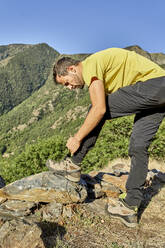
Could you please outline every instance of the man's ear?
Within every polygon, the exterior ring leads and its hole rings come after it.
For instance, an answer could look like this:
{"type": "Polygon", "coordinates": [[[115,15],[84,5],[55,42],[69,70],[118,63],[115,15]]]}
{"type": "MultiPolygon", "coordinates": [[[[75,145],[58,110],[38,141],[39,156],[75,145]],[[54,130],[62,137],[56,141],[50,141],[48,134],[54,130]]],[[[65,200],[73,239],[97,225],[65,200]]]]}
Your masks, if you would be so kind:
{"type": "Polygon", "coordinates": [[[67,71],[72,73],[76,73],[76,69],[75,65],[72,65],[68,67],[67,70],[67,71]]]}
{"type": "Polygon", "coordinates": [[[57,74],[56,77],[56,82],[59,83],[59,80],[61,76],[57,74]]]}

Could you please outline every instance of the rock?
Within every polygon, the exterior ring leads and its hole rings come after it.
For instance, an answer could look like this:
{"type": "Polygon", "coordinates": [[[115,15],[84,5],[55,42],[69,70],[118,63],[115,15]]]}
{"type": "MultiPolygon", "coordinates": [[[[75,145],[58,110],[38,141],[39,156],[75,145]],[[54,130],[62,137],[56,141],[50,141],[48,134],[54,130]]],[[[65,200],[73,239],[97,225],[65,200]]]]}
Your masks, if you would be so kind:
{"type": "Polygon", "coordinates": [[[96,199],[101,197],[104,196],[104,192],[102,190],[101,184],[97,182],[97,180],[93,177],[87,174],[83,174],[82,177],[85,182],[86,182],[88,194],[88,198],[96,199]]]}
{"type": "Polygon", "coordinates": [[[74,212],[74,208],[75,206],[70,204],[70,205],[63,206],[63,212],[62,216],[65,218],[66,217],[71,218],[73,216],[74,212]]]}
{"type": "Polygon", "coordinates": [[[45,246],[41,238],[42,230],[34,223],[30,223],[24,220],[19,220],[13,219],[13,220],[5,222],[1,227],[0,230],[0,248],[45,248],[45,246]]]}
{"type": "Polygon", "coordinates": [[[42,213],[42,217],[44,221],[50,221],[50,222],[55,220],[55,218],[57,222],[57,220],[62,214],[63,209],[63,205],[60,203],[54,202],[52,202],[48,204],[43,208],[42,213]]]}
{"type": "Polygon", "coordinates": [[[15,217],[22,216],[26,216],[30,214],[31,213],[31,209],[35,207],[36,205],[36,203],[28,202],[17,200],[9,200],[0,205],[0,215],[3,216],[11,216],[15,217]]]}
{"type": "Polygon", "coordinates": [[[128,177],[128,173],[126,170],[125,165],[121,164],[118,164],[114,166],[113,167],[112,173],[104,172],[100,172],[102,171],[96,172],[97,171],[90,172],[90,176],[94,178],[101,187],[100,191],[102,192],[102,196],[106,194],[106,196],[115,198],[119,196],[120,193],[125,191],[125,185],[128,177]],[[117,175],[117,177],[113,171],[114,170],[118,170],[117,175]]]}
{"type": "Polygon", "coordinates": [[[7,200],[7,198],[0,197],[0,204],[1,204],[7,200]]]}
{"type": "Polygon", "coordinates": [[[117,177],[122,175],[123,174],[128,174],[128,168],[126,168],[126,165],[121,163],[118,163],[114,165],[113,164],[112,168],[114,175],[117,176],[117,177]]]}
{"type": "Polygon", "coordinates": [[[88,211],[92,211],[93,212],[97,215],[101,216],[108,215],[106,210],[107,198],[99,198],[101,199],[97,199],[84,205],[84,208],[88,210],[88,211]]]}
{"type": "Polygon", "coordinates": [[[86,187],[84,185],[71,182],[63,177],[61,176],[56,175],[51,172],[43,172],[38,174],[27,177],[10,184],[0,189],[0,197],[6,199],[20,200],[24,201],[37,202],[54,202],[54,201],[65,204],[72,203],[77,202],[75,203],[82,202],[86,199],[87,195],[86,187]]]}
{"type": "Polygon", "coordinates": [[[100,183],[101,187],[101,191],[105,193],[108,197],[118,197],[120,193],[125,191],[125,186],[128,176],[129,175],[122,175],[119,177],[114,176],[113,174],[107,173],[103,173],[99,172],[95,177],[96,181],[100,183]]]}
{"type": "Polygon", "coordinates": [[[123,175],[119,177],[116,177],[112,175],[106,174],[105,173],[102,177],[101,184],[103,186],[107,184],[105,183],[111,184],[122,191],[125,191],[125,186],[128,176],[129,175],[123,175]]]}

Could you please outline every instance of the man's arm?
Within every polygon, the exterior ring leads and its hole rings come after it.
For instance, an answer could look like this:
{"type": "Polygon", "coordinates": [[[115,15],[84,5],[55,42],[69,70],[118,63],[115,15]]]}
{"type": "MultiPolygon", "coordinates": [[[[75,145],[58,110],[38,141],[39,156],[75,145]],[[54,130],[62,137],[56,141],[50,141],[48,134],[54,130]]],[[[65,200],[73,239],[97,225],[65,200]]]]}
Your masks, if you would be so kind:
{"type": "Polygon", "coordinates": [[[93,81],[89,88],[89,92],[92,105],[92,106],[83,124],[77,133],[72,137],[68,139],[67,144],[68,149],[70,150],[72,154],[78,149],[80,145],[82,140],[94,129],[101,120],[103,117],[106,111],[105,92],[104,85],[102,80],[97,80],[93,81]]]}
{"type": "Polygon", "coordinates": [[[92,105],[92,106],[84,122],[84,123],[74,137],[79,141],[81,142],[97,125],[100,122],[104,115],[106,111],[105,94],[104,85],[102,81],[100,80],[96,80],[94,81],[93,81],[89,88],[89,92],[92,105]]]}

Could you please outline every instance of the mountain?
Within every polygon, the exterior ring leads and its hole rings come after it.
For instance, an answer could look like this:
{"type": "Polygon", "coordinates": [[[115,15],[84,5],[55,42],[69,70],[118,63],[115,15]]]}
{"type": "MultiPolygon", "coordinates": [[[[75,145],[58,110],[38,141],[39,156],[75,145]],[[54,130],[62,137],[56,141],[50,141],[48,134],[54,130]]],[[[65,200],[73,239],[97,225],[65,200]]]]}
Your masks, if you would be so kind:
{"type": "Polygon", "coordinates": [[[0,92],[0,115],[7,112],[30,96],[33,92],[40,88],[46,81],[50,72],[53,63],[55,58],[60,54],[52,48],[47,45],[43,43],[44,44],[30,45],[16,44],[5,46],[0,46],[0,85],[1,83],[0,92]]]}
{"type": "MultiPolygon", "coordinates": [[[[15,178],[12,180],[17,180],[17,171],[13,165],[18,156],[26,151],[30,145],[34,145],[41,141],[48,143],[47,140],[50,136],[54,139],[58,136],[62,137],[64,144],[69,135],[75,133],[78,128],[82,123],[87,113],[88,107],[90,103],[87,86],[82,90],[70,91],[60,86],[54,84],[52,74],[52,69],[54,61],[60,54],[46,44],[38,44],[36,45],[17,45],[1,46],[0,52],[1,64],[0,68],[1,86],[0,92],[1,96],[0,100],[1,102],[0,131],[0,155],[0,161],[2,170],[1,174],[7,178],[10,173],[15,173],[15,178]]],[[[133,117],[126,117],[111,121],[106,123],[102,131],[95,147],[89,154],[84,165],[87,170],[95,166],[98,168],[110,160],[119,157],[128,157],[127,149],[129,142],[129,137],[132,129],[133,117]],[[101,150],[101,158],[99,156],[101,150]]],[[[163,158],[165,153],[165,148],[159,147],[164,142],[165,132],[165,123],[163,123],[151,147],[152,155],[156,158],[163,158]]],[[[138,46],[132,46],[125,49],[133,50],[142,55],[150,59],[158,61],[163,68],[164,62],[165,54],[151,54],[145,51],[138,46]]],[[[73,55],[67,55],[83,61],[89,54],[75,54],[73,55]]],[[[32,153],[30,149],[28,156],[32,157],[32,153]]],[[[24,157],[20,160],[26,162],[24,157]]],[[[36,149],[40,149],[46,149],[42,147],[36,149]]]]}

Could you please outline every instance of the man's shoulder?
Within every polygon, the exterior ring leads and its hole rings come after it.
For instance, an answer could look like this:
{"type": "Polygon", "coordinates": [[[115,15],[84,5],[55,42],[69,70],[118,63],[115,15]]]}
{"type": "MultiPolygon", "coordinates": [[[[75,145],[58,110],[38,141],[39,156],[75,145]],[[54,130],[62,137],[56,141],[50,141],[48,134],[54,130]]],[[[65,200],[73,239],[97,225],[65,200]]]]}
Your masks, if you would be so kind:
{"type": "Polygon", "coordinates": [[[102,57],[108,56],[112,56],[124,53],[124,54],[128,52],[128,51],[122,48],[112,47],[110,48],[106,48],[108,49],[101,50],[92,54],[85,59],[86,60],[91,60],[96,59],[102,57]]]}

